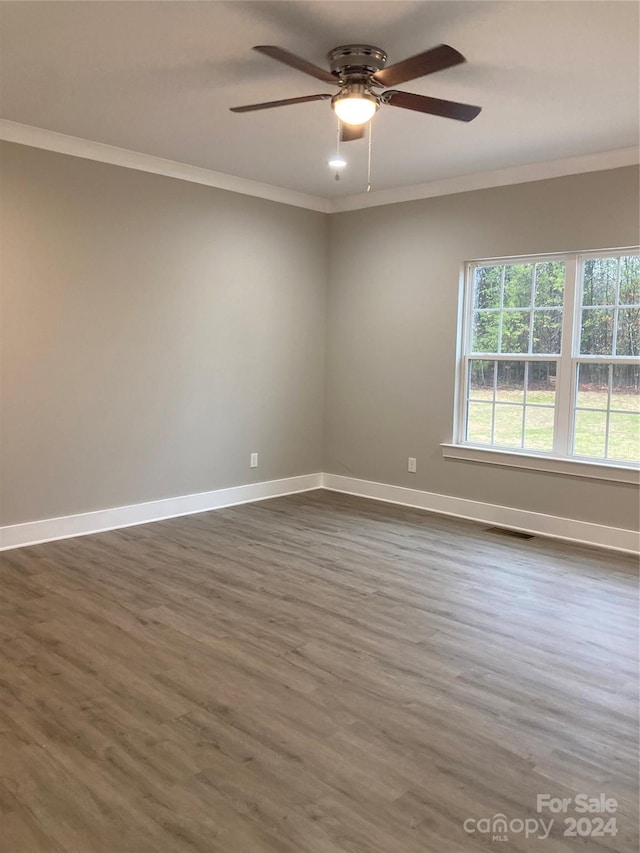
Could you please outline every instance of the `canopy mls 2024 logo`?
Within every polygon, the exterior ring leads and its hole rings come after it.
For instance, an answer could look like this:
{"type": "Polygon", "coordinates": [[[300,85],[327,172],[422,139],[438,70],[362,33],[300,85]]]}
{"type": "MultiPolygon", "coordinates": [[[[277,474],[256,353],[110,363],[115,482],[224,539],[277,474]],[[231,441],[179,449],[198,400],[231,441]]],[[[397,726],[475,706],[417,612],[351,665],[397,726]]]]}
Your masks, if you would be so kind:
{"type": "Polygon", "coordinates": [[[536,807],[537,817],[519,817],[511,818],[499,812],[490,817],[468,818],[462,823],[466,834],[489,836],[493,842],[508,842],[511,835],[520,835],[528,839],[546,840],[557,825],[557,833],[567,837],[615,837],[618,832],[616,813],[618,808],[618,800],[603,793],[591,796],[584,793],[579,793],[572,797],[561,797],[545,794],[537,794],[536,807]],[[557,815],[567,815],[560,819],[557,815]]]}

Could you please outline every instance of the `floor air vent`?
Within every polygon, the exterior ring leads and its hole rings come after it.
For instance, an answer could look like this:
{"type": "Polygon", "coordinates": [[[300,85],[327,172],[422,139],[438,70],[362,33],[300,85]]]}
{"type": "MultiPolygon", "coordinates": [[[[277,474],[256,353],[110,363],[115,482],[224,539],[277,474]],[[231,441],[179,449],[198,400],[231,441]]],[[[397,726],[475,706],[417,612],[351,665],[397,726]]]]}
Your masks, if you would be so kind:
{"type": "Polygon", "coordinates": [[[529,540],[535,537],[533,534],[524,533],[519,531],[503,528],[495,527],[491,527],[484,530],[486,532],[497,535],[523,540],[529,540]]]}

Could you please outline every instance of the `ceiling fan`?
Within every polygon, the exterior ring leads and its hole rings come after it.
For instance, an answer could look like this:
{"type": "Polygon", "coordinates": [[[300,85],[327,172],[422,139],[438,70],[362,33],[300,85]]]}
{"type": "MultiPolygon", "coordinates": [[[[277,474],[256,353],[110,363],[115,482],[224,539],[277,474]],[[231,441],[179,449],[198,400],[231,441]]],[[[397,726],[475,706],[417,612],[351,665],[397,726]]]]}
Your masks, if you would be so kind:
{"type": "Polygon", "coordinates": [[[365,126],[382,104],[393,106],[466,122],[473,120],[481,111],[481,107],[396,90],[388,87],[403,83],[466,62],[464,56],[448,45],[443,44],[385,68],[387,55],[381,48],[368,45],[344,45],[331,50],[328,55],[330,72],[278,46],[254,46],[255,50],[326,83],[339,86],[339,92],[334,95],[325,93],[229,108],[234,112],[239,113],[329,99],[341,123],[341,141],[350,141],[364,137],[365,126]],[[380,93],[374,92],[376,88],[388,90],[380,93]]]}

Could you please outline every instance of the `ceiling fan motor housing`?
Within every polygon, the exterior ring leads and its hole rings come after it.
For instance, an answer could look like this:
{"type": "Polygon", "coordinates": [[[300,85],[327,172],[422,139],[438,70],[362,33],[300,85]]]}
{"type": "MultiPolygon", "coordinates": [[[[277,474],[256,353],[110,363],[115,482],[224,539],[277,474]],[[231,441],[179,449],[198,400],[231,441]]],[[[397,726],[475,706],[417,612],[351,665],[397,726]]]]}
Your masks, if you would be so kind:
{"type": "Polygon", "coordinates": [[[387,60],[387,54],[380,48],[368,45],[345,45],[337,47],[329,52],[328,57],[331,73],[338,78],[344,78],[353,75],[372,75],[384,68],[387,60]]]}

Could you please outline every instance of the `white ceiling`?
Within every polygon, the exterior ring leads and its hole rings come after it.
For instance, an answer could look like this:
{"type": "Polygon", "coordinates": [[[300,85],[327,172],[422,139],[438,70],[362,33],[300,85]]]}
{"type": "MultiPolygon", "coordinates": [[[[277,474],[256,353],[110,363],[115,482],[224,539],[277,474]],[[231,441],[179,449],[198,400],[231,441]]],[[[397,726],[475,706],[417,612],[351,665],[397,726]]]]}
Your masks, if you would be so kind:
{"type": "Polygon", "coordinates": [[[2,2],[0,30],[1,114],[6,119],[326,198],[362,193],[366,183],[366,141],[343,145],[349,165],[338,183],[325,163],[335,149],[336,121],[327,101],[247,114],[231,114],[230,106],[329,91],[333,88],[250,50],[253,44],[276,44],[326,67],[325,53],[337,45],[352,42],[375,44],[388,51],[390,64],[443,42],[465,54],[468,63],[403,85],[401,89],[484,106],[479,118],[468,124],[383,106],[373,122],[373,186],[377,191],[509,167],[639,146],[639,7],[637,2],[580,0],[493,2],[486,0],[431,2],[326,2],[322,0],[259,2],[65,2],[54,2],[2,2]]]}

